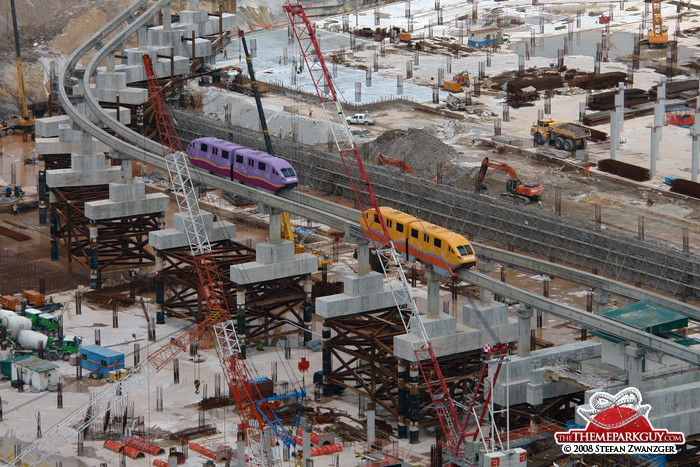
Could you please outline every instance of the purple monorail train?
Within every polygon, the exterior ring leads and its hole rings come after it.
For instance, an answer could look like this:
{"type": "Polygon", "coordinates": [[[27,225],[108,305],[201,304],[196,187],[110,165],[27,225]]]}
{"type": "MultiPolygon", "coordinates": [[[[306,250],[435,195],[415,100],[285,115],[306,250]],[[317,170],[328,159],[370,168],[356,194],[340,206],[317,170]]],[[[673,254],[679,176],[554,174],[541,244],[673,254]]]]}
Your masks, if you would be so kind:
{"type": "Polygon", "coordinates": [[[186,151],[192,164],[196,166],[224,176],[233,180],[235,179],[274,192],[286,187],[295,187],[298,183],[298,179],[294,170],[288,162],[272,155],[213,137],[206,137],[192,140],[186,151]]]}

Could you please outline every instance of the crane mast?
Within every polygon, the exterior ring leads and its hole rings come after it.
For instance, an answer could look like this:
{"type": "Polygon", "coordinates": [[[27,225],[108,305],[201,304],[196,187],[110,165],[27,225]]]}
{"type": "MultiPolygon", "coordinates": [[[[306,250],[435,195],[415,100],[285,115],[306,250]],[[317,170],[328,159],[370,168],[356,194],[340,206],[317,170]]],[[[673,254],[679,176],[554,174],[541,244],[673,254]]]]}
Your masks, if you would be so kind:
{"type": "Polygon", "coordinates": [[[21,119],[19,119],[19,123],[23,130],[34,126],[35,122],[32,114],[28,109],[24,83],[22,62],[16,11],[15,0],[11,0],[11,8],[15,42],[16,54],[17,84],[18,85],[19,101],[21,112],[21,119]]]}
{"type": "MultiPolygon", "coordinates": [[[[403,271],[398,254],[391,240],[383,217],[360,155],[356,146],[323,57],[313,28],[301,5],[298,0],[288,0],[283,7],[288,15],[290,22],[325,114],[331,127],[331,131],[354,193],[357,204],[362,212],[373,208],[382,229],[382,238],[372,242],[388,279],[392,273],[400,288],[391,288],[397,308],[410,316],[410,321],[406,321],[403,313],[399,313],[407,332],[415,338],[411,340],[415,357],[446,437],[446,446],[453,459],[461,459],[462,443],[468,435],[466,424],[462,424],[458,417],[456,405],[451,396],[416,305],[410,285],[403,271]]],[[[363,229],[368,229],[368,225],[362,225],[363,229]]]]}

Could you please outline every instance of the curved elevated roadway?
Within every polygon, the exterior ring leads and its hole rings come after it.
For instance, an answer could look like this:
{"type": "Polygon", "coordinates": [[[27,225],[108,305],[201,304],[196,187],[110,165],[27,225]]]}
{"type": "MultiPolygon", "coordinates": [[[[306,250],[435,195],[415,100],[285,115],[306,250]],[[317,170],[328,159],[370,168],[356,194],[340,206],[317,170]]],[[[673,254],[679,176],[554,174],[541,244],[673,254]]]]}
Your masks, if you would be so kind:
{"type": "MultiPolygon", "coordinates": [[[[170,0],[160,0],[144,11],[148,0],[137,0],[78,48],[69,58],[60,75],[59,98],[66,112],[77,126],[110,147],[123,158],[134,158],[167,172],[159,144],[129,129],[104,112],[95,98],[88,84],[99,63],[110,53],[117,51],[127,38],[146,25],[170,0]],[[97,51],[87,66],[79,85],[84,101],[103,125],[116,133],[119,137],[114,136],[92,122],[76,109],[66,91],[66,80],[73,72],[78,61],[94,47],[97,51]],[[105,39],[122,27],[109,41],[105,39]]],[[[459,278],[543,311],[589,328],[615,334],[637,344],[668,354],[696,366],[700,366],[700,352],[625,325],[545,298],[473,271],[460,271],[459,278]]],[[[339,229],[357,238],[361,236],[358,211],[296,191],[274,194],[222,178],[192,167],[192,171],[204,184],[233,193],[263,205],[293,213],[339,229]]],[[[696,320],[700,320],[700,310],[696,307],[650,292],[570,268],[481,245],[475,244],[478,254],[483,258],[540,272],[638,300],[646,300],[680,312],[696,320]]]]}

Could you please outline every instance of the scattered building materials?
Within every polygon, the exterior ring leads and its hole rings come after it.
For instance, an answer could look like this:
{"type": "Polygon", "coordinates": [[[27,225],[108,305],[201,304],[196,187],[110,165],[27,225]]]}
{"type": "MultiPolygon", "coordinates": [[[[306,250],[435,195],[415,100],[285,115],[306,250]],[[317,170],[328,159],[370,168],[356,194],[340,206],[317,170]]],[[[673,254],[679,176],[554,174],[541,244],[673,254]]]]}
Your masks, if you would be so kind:
{"type": "MultiPolygon", "coordinates": [[[[698,79],[688,79],[684,80],[672,81],[666,83],[666,99],[687,98],[697,96],[699,81],[698,79]]],[[[652,100],[657,100],[657,93],[658,85],[650,87],[649,95],[652,100]]]]}
{"type": "Polygon", "coordinates": [[[612,159],[606,159],[598,162],[598,168],[602,171],[637,181],[647,181],[651,179],[651,174],[649,170],[645,168],[612,159]]]}
{"type": "Polygon", "coordinates": [[[15,231],[4,226],[0,226],[0,235],[2,235],[17,241],[25,241],[30,239],[31,237],[23,233],[15,231]]]}
{"type": "Polygon", "coordinates": [[[670,191],[677,193],[683,194],[689,196],[700,199],[700,183],[694,182],[687,180],[678,178],[671,181],[671,187],[670,191]]]}
{"type": "Polygon", "coordinates": [[[568,80],[567,84],[571,87],[576,87],[588,90],[588,89],[593,90],[604,89],[616,86],[619,82],[627,82],[627,74],[623,72],[610,72],[606,73],[586,73],[580,74],[568,80]]]}
{"type": "MultiPolygon", "coordinates": [[[[588,101],[588,107],[592,110],[600,111],[609,110],[613,110],[615,107],[615,97],[618,93],[618,91],[609,91],[592,95],[588,101]]],[[[636,105],[650,102],[650,96],[643,90],[635,88],[629,88],[624,90],[624,101],[625,107],[632,107],[636,105]]]]}

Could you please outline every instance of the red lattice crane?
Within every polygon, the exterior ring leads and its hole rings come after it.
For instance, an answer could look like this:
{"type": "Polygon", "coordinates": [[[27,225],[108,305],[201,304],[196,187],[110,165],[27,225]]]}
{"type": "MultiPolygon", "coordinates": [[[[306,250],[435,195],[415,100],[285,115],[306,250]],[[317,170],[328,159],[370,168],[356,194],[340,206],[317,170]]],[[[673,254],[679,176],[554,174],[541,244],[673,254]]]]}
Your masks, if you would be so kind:
{"type": "MultiPolygon", "coordinates": [[[[474,433],[467,431],[468,419],[461,421],[457,411],[457,405],[451,396],[419,313],[409,284],[402,269],[399,256],[391,241],[386,225],[369,179],[348,125],[317,40],[315,31],[298,0],[288,0],[283,7],[287,13],[306,65],[327,119],[356,199],[357,204],[362,212],[372,208],[382,228],[381,240],[371,240],[387,277],[393,273],[401,288],[391,287],[397,307],[410,316],[410,320],[403,323],[408,333],[419,339],[411,339],[414,354],[422,376],[446,438],[446,445],[448,457],[458,464],[463,457],[463,441],[474,433]]],[[[361,221],[362,230],[368,231],[369,227],[361,221]]],[[[481,382],[486,377],[482,371],[481,382]]],[[[404,320],[404,313],[399,314],[404,320]]]]}

